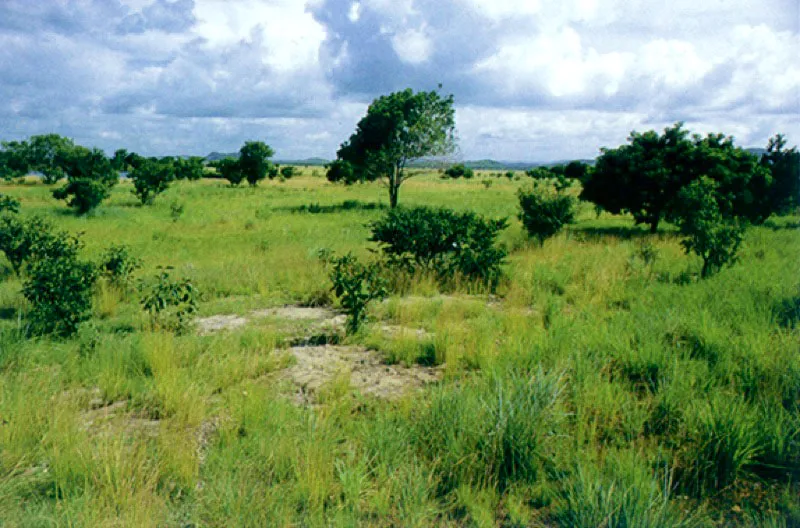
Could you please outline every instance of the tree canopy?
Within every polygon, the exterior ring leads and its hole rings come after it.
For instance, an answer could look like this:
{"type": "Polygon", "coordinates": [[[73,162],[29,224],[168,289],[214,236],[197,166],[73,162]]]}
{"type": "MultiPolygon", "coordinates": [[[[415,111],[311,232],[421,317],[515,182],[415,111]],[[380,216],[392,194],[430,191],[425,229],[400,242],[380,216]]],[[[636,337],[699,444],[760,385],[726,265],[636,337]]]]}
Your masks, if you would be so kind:
{"type": "Polygon", "coordinates": [[[612,213],[629,212],[637,223],[646,223],[655,232],[661,220],[674,215],[676,197],[685,186],[703,176],[707,176],[716,182],[722,214],[729,216],[742,216],[753,222],[762,222],[769,214],[767,195],[771,180],[769,172],[759,165],[757,158],[743,149],[734,145],[733,138],[721,134],[697,135],[690,136],[682,123],[677,123],[660,134],[653,130],[642,133],[632,132],[627,144],[614,149],[603,148],[594,168],[585,179],[581,198],[590,201],[612,213]]]}
{"type": "Polygon", "coordinates": [[[384,179],[389,189],[390,206],[394,208],[398,204],[399,188],[411,175],[406,171],[407,163],[424,157],[446,155],[455,149],[455,114],[452,95],[442,97],[437,91],[417,92],[406,90],[379,97],[368,107],[367,114],[358,122],[355,133],[341,146],[336,157],[351,164],[357,180],[368,181],[384,179]]]}

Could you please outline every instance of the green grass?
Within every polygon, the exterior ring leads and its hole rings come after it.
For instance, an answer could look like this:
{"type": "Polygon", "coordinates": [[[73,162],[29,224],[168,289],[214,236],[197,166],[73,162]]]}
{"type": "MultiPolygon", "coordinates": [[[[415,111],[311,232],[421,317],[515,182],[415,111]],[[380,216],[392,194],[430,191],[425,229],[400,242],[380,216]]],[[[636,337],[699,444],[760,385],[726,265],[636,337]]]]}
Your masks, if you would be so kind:
{"type": "MultiPolygon", "coordinates": [[[[0,526],[795,526],[800,524],[800,311],[800,238],[796,217],[780,218],[748,231],[738,264],[705,281],[696,281],[701,262],[684,254],[675,231],[669,225],[653,236],[624,217],[595,214],[592,206],[581,204],[577,223],[541,246],[528,240],[517,218],[516,189],[526,182],[501,178],[446,181],[425,173],[402,186],[400,204],[445,206],[511,220],[500,241],[510,252],[495,296],[461,283],[442,291],[430,277],[413,277],[392,298],[370,307],[371,323],[346,343],[376,348],[387,364],[440,366],[443,381],[390,402],[359,394],[344,375],[325,386],[315,406],[296,406],[289,387],[274,380],[289,361],[281,351],[291,339],[291,328],[260,319],[231,331],[205,335],[153,332],[138,303],[138,293],[100,285],[95,296],[95,317],[71,339],[26,338],[26,304],[20,293],[21,282],[0,259],[0,526]]],[[[163,265],[190,279],[203,294],[200,315],[235,314],[292,303],[330,302],[328,275],[316,255],[322,248],[368,256],[368,223],[380,217],[389,199],[381,185],[334,186],[308,172],[284,183],[266,182],[256,189],[230,188],[216,180],[176,184],[149,207],[139,207],[128,182],[116,187],[110,200],[90,217],[75,217],[40,184],[0,184],[0,192],[20,199],[23,215],[42,215],[69,232],[83,232],[86,258],[97,260],[108,245],[124,243],[144,261],[137,277],[152,278],[163,265]],[[184,204],[184,214],[173,220],[171,203],[184,204]]]]}

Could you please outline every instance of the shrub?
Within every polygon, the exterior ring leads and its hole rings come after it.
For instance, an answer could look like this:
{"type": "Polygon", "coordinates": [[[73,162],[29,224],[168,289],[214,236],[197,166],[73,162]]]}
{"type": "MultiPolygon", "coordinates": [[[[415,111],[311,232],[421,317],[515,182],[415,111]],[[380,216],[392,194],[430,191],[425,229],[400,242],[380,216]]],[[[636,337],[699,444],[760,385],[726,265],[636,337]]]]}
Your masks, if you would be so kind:
{"type": "Polygon", "coordinates": [[[168,189],[169,185],[175,178],[175,174],[172,163],[167,163],[155,160],[147,160],[131,171],[130,177],[133,182],[134,186],[133,194],[137,196],[143,205],[148,205],[152,204],[158,194],[162,193],[168,189]]]}
{"type": "Polygon", "coordinates": [[[683,188],[677,198],[681,205],[676,217],[681,233],[686,237],[681,243],[687,253],[695,253],[704,261],[700,276],[705,278],[717,272],[725,265],[732,265],[737,259],[736,254],[741,243],[745,229],[738,219],[723,217],[716,193],[717,183],[705,176],[683,188]]]}
{"type": "Polygon", "coordinates": [[[294,166],[285,166],[281,168],[280,169],[280,176],[286,179],[289,179],[298,174],[298,172],[294,166]]]}
{"type": "Polygon", "coordinates": [[[159,327],[180,332],[186,330],[191,317],[197,310],[197,305],[200,295],[190,279],[173,280],[168,271],[162,271],[152,284],[148,285],[142,283],[139,288],[142,292],[141,303],[144,310],[150,315],[151,323],[154,327],[159,327]]]}
{"type": "Polygon", "coordinates": [[[455,179],[461,178],[470,179],[474,177],[474,172],[472,168],[467,167],[463,164],[457,164],[450,167],[444,171],[444,175],[450,178],[455,179]]]}
{"type": "Polygon", "coordinates": [[[519,218],[527,230],[529,236],[538,238],[540,243],[556,234],[566,225],[574,222],[576,201],[574,197],[556,188],[551,184],[537,181],[532,186],[520,189],[518,195],[521,210],[519,214],[519,218]]]}
{"type": "Polygon", "coordinates": [[[19,273],[25,263],[34,260],[37,256],[42,257],[46,256],[55,257],[63,256],[68,257],[77,255],[77,247],[66,234],[54,232],[52,225],[41,218],[35,217],[26,220],[10,215],[0,216],[0,249],[12,266],[15,273],[19,273]]]}
{"type": "Polygon", "coordinates": [[[101,181],[89,179],[75,179],[69,181],[65,186],[53,191],[54,198],[62,200],[67,200],[67,205],[76,209],[77,214],[85,214],[99,206],[101,202],[110,195],[110,188],[101,181]]]}
{"type": "Polygon", "coordinates": [[[30,317],[33,330],[39,333],[54,333],[60,335],[72,335],[78,328],[79,324],[91,317],[93,286],[97,276],[97,269],[90,263],[79,261],[77,255],[80,244],[79,240],[64,233],[48,233],[47,237],[40,238],[34,249],[33,258],[28,262],[26,279],[23,284],[23,295],[31,304],[30,317]]]}
{"type": "Polygon", "coordinates": [[[131,255],[128,247],[123,245],[112,245],[106,250],[101,259],[99,267],[100,273],[108,279],[112,283],[121,287],[125,287],[129,284],[131,276],[137,269],[141,268],[141,260],[131,255]]]}
{"type": "Polygon", "coordinates": [[[335,160],[326,166],[326,178],[333,183],[342,181],[346,185],[350,185],[358,181],[361,181],[355,172],[353,167],[349,162],[342,160],[335,160]]]}
{"type": "Polygon", "coordinates": [[[187,180],[194,181],[203,178],[205,173],[203,161],[203,158],[199,157],[192,157],[188,158],[176,158],[173,163],[173,168],[175,179],[182,180],[187,180]]]}
{"type": "Polygon", "coordinates": [[[385,282],[381,276],[379,267],[376,263],[366,264],[361,263],[350,253],[341,257],[336,257],[326,252],[322,252],[319,257],[327,264],[332,266],[329,275],[333,285],[332,290],[338,298],[347,315],[347,332],[351,334],[357,332],[362,324],[366,319],[366,310],[369,303],[374,300],[384,298],[387,294],[385,282]]]}
{"type": "Polygon", "coordinates": [[[242,170],[237,160],[230,158],[225,158],[216,162],[216,168],[219,174],[233,186],[238,186],[245,178],[245,174],[242,170]]]}
{"type": "Polygon", "coordinates": [[[19,213],[20,202],[12,197],[0,194],[0,214],[5,213],[19,213]]]}
{"type": "Polygon", "coordinates": [[[173,222],[177,222],[183,214],[185,210],[185,205],[175,200],[170,203],[170,216],[173,222]]]}
{"type": "Polygon", "coordinates": [[[496,236],[507,224],[506,219],[488,220],[470,212],[461,213],[442,208],[417,207],[392,209],[383,219],[371,224],[372,234],[370,240],[379,243],[384,254],[389,257],[390,263],[408,265],[412,268],[418,267],[437,274],[441,280],[453,278],[457,274],[495,286],[501,274],[501,266],[506,255],[505,251],[495,247],[496,236]]]}

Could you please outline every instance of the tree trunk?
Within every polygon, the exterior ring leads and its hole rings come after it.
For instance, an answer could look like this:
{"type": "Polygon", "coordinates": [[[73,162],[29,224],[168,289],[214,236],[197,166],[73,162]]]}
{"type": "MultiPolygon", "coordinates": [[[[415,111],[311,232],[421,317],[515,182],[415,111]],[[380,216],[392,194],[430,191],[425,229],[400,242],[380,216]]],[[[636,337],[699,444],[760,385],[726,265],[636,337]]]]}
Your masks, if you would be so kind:
{"type": "Polygon", "coordinates": [[[650,225],[650,233],[653,234],[657,233],[659,223],[660,219],[658,217],[653,220],[651,220],[650,225]]]}
{"type": "Polygon", "coordinates": [[[393,209],[397,207],[398,201],[399,190],[400,182],[400,172],[399,168],[395,167],[392,174],[389,179],[390,208],[393,209]]]}

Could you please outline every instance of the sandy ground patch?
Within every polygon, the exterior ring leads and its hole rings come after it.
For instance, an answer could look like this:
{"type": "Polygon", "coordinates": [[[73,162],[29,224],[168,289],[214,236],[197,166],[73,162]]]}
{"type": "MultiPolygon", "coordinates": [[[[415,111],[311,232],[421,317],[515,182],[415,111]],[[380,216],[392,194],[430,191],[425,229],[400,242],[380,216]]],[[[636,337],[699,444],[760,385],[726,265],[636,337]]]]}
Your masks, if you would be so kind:
{"type": "Polygon", "coordinates": [[[276,373],[277,378],[291,381],[297,389],[296,400],[300,403],[309,403],[315,400],[316,393],[327,383],[343,375],[349,376],[351,386],[362,393],[377,397],[390,399],[398,397],[410,391],[416,390],[441,379],[442,369],[418,366],[385,365],[377,351],[355,346],[324,345],[320,346],[294,347],[287,351],[295,358],[296,364],[276,373]]]}

